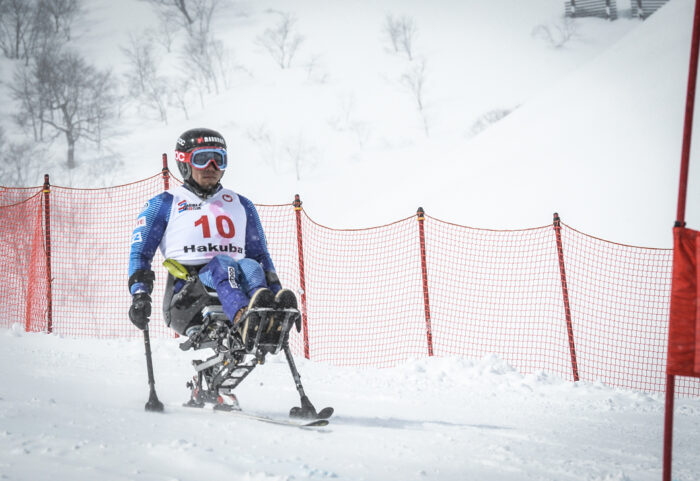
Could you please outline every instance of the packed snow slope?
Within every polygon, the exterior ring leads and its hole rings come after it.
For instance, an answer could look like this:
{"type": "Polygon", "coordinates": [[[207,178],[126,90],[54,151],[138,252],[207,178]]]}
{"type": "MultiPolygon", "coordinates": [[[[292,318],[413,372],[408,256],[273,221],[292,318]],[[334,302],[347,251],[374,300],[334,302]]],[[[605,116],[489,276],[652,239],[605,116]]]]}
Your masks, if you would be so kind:
{"type": "MultiPolygon", "coordinates": [[[[663,396],[611,389],[600,384],[566,382],[541,373],[523,376],[493,356],[479,360],[430,358],[390,369],[351,369],[297,360],[306,392],[317,407],[332,405],[337,410],[328,427],[312,430],[273,425],[218,412],[181,407],[189,396],[185,383],[194,372],[188,360],[197,357],[180,352],[175,339],[153,341],[156,390],[165,407],[165,413],[144,412],[148,392],[143,343],[136,340],[77,340],[37,333],[27,334],[19,325],[0,331],[0,363],[3,367],[0,395],[0,478],[9,480],[196,481],[216,479],[274,481],[334,479],[338,480],[543,481],[655,481],[661,478],[663,417],[663,396]]],[[[238,387],[240,403],[246,410],[282,418],[299,401],[284,356],[275,356],[259,367],[238,387]]],[[[676,405],[674,481],[695,481],[700,473],[700,400],[678,399],[676,405]]]]}
{"type": "MultiPolygon", "coordinates": [[[[118,122],[98,153],[84,143],[77,154],[82,168],[69,174],[60,164],[66,148],[58,139],[45,163],[55,185],[91,186],[130,182],[159,172],[161,153],[172,151],[178,134],[196,125],[219,129],[229,142],[232,164],[223,182],[259,203],[288,203],[299,193],[311,218],[335,228],[367,227],[411,216],[419,205],[431,216],[474,227],[521,228],[549,224],[556,210],[568,224],[593,235],[618,242],[655,247],[670,247],[676,199],[692,15],[692,0],[672,0],[645,22],[629,17],[629,1],[617,1],[621,17],[615,21],[582,17],[565,26],[562,0],[440,0],[432,3],[415,0],[299,0],[221,1],[211,29],[225,50],[226,75],[217,93],[190,86],[187,113],[171,104],[166,124],[140,100],[131,98],[123,105],[118,122]],[[289,68],[281,69],[259,42],[262,34],[277,25],[283,12],[295,17],[294,32],[304,38],[289,68]],[[391,48],[384,26],[388,15],[411,18],[416,26],[412,60],[391,48]],[[559,28],[574,35],[559,48],[534,32],[550,31],[556,38],[559,28]],[[422,113],[408,79],[422,79],[422,113]],[[96,182],[95,159],[107,160],[107,173],[96,182]],[[511,113],[497,123],[483,122],[486,114],[511,113]]],[[[192,76],[197,67],[181,50],[186,34],[171,22],[172,50],[166,51],[158,17],[150,3],[138,0],[94,0],[87,2],[71,45],[101,68],[109,68],[121,80],[130,69],[124,51],[130,39],[153,35],[159,75],[173,83],[192,76]]],[[[688,225],[700,226],[700,189],[691,166],[691,191],[688,200],[688,225]]],[[[9,107],[0,114],[0,124],[19,138],[9,107]]],[[[3,59],[0,76],[8,83],[15,65],[3,59]]],[[[0,99],[14,108],[5,85],[0,88],[0,99]]]]}

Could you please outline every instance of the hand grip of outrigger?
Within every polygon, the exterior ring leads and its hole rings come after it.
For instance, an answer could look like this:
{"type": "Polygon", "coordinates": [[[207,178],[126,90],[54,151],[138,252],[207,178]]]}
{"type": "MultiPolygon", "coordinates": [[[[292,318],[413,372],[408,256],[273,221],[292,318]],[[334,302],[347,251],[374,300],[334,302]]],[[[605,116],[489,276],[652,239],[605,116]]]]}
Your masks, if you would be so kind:
{"type": "Polygon", "coordinates": [[[184,280],[190,280],[192,276],[188,271],[186,267],[181,264],[181,263],[174,259],[168,258],[163,263],[163,265],[173,277],[184,280]]]}

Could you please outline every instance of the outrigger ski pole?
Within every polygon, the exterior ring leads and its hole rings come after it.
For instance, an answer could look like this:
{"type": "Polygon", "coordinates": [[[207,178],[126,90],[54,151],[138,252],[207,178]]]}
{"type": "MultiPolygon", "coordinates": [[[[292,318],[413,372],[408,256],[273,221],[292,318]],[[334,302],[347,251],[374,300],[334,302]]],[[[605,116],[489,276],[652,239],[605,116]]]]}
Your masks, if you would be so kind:
{"type": "Polygon", "coordinates": [[[159,401],[155,389],[155,384],[153,370],[152,357],[150,345],[150,339],[148,326],[148,322],[143,331],[144,336],[145,352],[147,365],[148,381],[150,389],[149,399],[145,405],[145,411],[162,412],[164,408],[163,403],[159,401]]]}
{"type": "Polygon", "coordinates": [[[290,417],[308,419],[326,419],[332,416],[334,409],[331,407],[326,407],[317,413],[316,410],[305,393],[301,382],[300,377],[291,353],[288,343],[283,347],[296,387],[301,399],[301,407],[292,407],[290,410],[290,417]]]}

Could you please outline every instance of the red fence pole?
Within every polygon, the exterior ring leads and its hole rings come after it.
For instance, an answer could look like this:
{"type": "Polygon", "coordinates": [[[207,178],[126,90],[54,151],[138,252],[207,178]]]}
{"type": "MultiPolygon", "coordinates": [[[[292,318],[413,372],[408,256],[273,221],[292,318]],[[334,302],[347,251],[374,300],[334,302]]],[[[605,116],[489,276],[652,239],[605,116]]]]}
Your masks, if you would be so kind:
{"type": "Polygon", "coordinates": [[[299,271],[301,294],[302,316],[303,334],[304,354],[305,358],[310,359],[308,331],[307,306],[306,294],[304,260],[302,231],[301,212],[302,210],[300,196],[296,193],[293,205],[296,215],[297,235],[297,239],[299,266],[299,271]]]}
{"type": "Polygon", "coordinates": [[[662,481],[671,481],[672,463],[672,450],[673,428],[673,419],[675,388],[675,375],[667,375],[667,380],[665,402],[664,436],[663,457],[663,466],[662,481]]]}
{"type": "Polygon", "coordinates": [[[423,208],[419,207],[417,211],[417,216],[419,231],[420,247],[421,259],[422,275],[423,293],[425,314],[427,342],[428,352],[429,356],[433,356],[433,347],[430,306],[427,273],[427,266],[424,227],[425,214],[423,208]]]}
{"type": "Polygon", "coordinates": [[[561,235],[561,225],[558,213],[554,213],[554,220],[553,224],[556,236],[559,264],[566,321],[571,360],[573,374],[573,378],[575,382],[579,380],[579,376],[572,324],[572,319],[569,300],[567,281],[566,277],[564,259],[561,235]]]}
{"type": "MultiPolygon", "coordinates": [[[[700,1],[696,0],[692,33],[687,90],[681,160],[676,221],[675,227],[685,227],[685,212],[687,200],[687,187],[694,112],[694,104],[696,88],[700,39],[700,1]]],[[[663,468],[662,477],[663,481],[671,481],[672,477],[673,416],[675,389],[675,375],[667,374],[664,429],[663,468]]]]}
{"type": "Polygon", "coordinates": [[[47,294],[47,332],[52,333],[52,285],[51,262],[51,240],[50,217],[50,189],[49,174],[44,174],[44,181],[43,189],[44,199],[44,222],[45,244],[46,266],[47,294]]]}
{"type": "Polygon", "coordinates": [[[167,162],[167,154],[163,152],[162,157],[163,164],[162,173],[164,185],[164,190],[169,190],[169,172],[167,162]]]}

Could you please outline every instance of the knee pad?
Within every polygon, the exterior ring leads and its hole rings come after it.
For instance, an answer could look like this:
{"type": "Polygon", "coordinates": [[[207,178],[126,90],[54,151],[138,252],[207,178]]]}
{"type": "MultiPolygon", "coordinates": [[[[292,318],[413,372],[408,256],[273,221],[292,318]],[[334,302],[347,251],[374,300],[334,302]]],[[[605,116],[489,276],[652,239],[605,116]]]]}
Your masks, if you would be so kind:
{"type": "Polygon", "coordinates": [[[261,287],[266,287],[267,285],[264,272],[261,265],[256,261],[252,259],[245,258],[238,261],[226,255],[219,255],[214,258],[203,268],[199,271],[199,277],[203,284],[211,288],[216,289],[217,285],[222,282],[229,282],[232,288],[238,287],[248,296],[261,287]]]}
{"type": "Polygon", "coordinates": [[[240,278],[238,281],[244,291],[250,296],[258,289],[262,287],[267,287],[267,285],[264,272],[261,265],[256,260],[245,258],[238,261],[238,267],[240,271],[240,278]]]}

